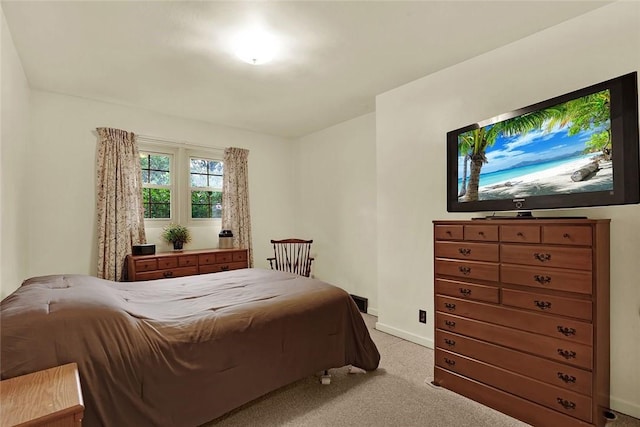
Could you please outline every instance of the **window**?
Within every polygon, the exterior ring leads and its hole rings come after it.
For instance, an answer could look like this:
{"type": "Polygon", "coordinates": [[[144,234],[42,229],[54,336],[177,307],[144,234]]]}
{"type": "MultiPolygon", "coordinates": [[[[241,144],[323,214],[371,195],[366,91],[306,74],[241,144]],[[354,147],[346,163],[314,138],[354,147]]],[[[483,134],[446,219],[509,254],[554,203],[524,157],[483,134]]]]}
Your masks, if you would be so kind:
{"type": "Polygon", "coordinates": [[[221,221],[222,205],[223,171],[222,152],[214,149],[210,150],[205,149],[191,150],[177,144],[149,142],[140,144],[140,161],[142,177],[142,190],[145,220],[154,222],[153,227],[160,227],[172,222],[194,226],[207,226],[221,221]]]}
{"type": "Polygon", "coordinates": [[[140,154],[140,161],[142,172],[142,178],[144,214],[144,218],[163,219],[171,219],[171,155],[142,152],[140,154]]]}
{"type": "Polygon", "coordinates": [[[191,208],[191,219],[210,218],[221,218],[222,202],[223,164],[221,161],[215,160],[191,157],[190,160],[190,174],[191,208]]]}

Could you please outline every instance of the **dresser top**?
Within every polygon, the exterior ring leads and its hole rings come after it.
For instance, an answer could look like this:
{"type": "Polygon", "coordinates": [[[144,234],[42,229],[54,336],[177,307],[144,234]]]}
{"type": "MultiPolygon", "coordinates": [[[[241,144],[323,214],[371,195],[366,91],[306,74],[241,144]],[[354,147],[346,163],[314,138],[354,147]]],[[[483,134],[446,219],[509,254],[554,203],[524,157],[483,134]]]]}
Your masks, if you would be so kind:
{"type": "Polygon", "coordinates": [[[476,218],[465,220],[434,220],[433,223],[437,225],[457,224],[486,225],[541,225],[564,224],[579,225],[581,224],[588,225],[600,223],[610,223],[610,219],[594,219],[582,218],[560,217],[538,217],[523,219],[512,217],[495,217],[491,218],[476,218]]]}
{"type": "Polygon", "coordinates": [[[161,252],[153,254],[145,255],[135,255],[129,254],[128,256],[133,258],[137,260],[139,259],[152,258],[164,257],[181,256],[196,255],[216,253],[235,252],[242,251],[246,251],[246,249],[240,248],[233,248],[219,249],[210,249],[188,250],[179,250],[168,252],[161,252]]]}
{"type": "Polygon", "coordinates": [[[1,381],[0,389],[0,400],[2,408],[0,420],[2,426],[17,425],[27,422],[37,420],[45,422],[61,415],[78,413],[84,409],[76,362],[1,381]]]}

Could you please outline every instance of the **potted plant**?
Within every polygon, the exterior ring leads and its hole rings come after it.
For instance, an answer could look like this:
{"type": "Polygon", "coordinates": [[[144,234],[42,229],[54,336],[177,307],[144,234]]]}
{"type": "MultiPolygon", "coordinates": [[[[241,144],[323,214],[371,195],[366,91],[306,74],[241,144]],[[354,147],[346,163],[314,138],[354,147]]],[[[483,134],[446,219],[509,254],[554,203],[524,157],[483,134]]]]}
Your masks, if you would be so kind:
{"type": "Polygon", "coordinates": [[[167,242],[173,244],[174,250],[182,250],[184,243],[189,243],[191,240],[191,236],[189,231],[186,227],[179,224],[171,223],[163,228],[162,238],[167,242]]]}

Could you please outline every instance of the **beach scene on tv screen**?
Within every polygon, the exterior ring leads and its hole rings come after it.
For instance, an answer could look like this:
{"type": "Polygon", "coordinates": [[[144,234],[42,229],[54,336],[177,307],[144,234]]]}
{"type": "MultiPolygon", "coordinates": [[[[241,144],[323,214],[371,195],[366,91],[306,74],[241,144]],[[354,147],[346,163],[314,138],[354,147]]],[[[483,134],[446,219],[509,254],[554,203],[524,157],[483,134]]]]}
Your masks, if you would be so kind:
{"type": "Polygon", "coordinates": [[[610,126],[609,90],[605,90],[556,105],[462,133],[458,137],[458,200],[462,202],[527,198],[528,197],[613,190],[612,148],[610,126]]]}

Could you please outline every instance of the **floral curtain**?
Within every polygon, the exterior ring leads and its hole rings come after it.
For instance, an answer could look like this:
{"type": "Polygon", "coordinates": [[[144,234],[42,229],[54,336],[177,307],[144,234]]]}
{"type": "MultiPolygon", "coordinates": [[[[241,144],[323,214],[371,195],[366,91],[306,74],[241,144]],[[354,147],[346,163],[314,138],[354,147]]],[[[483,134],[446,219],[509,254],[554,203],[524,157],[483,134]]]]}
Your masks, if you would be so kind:
{"type": "Polygon", "coordinates": [[[117,281],[124,279],[126,267],[125,262],[126,255],[131,253],[132,245],[146,243],[140,162],[139,154],[134,134],[123,130],[108,128],[97,128],[99,137],[97,153],[97,203],[98,259],[97,275],[101,278],[117,281]]]}
{"type": "Polygon", "coordinates": [[[249,204],[248,169],[248,158],[249,150],[231,147],[224,150],[223,187],[222,214],[222,229],[227,229],[232,231],[233,235],[233,243],[235,247],[248,249],[249,259],[249,267],[253,266],[252,242],[251,233],[251,222],[249,204]]]}

